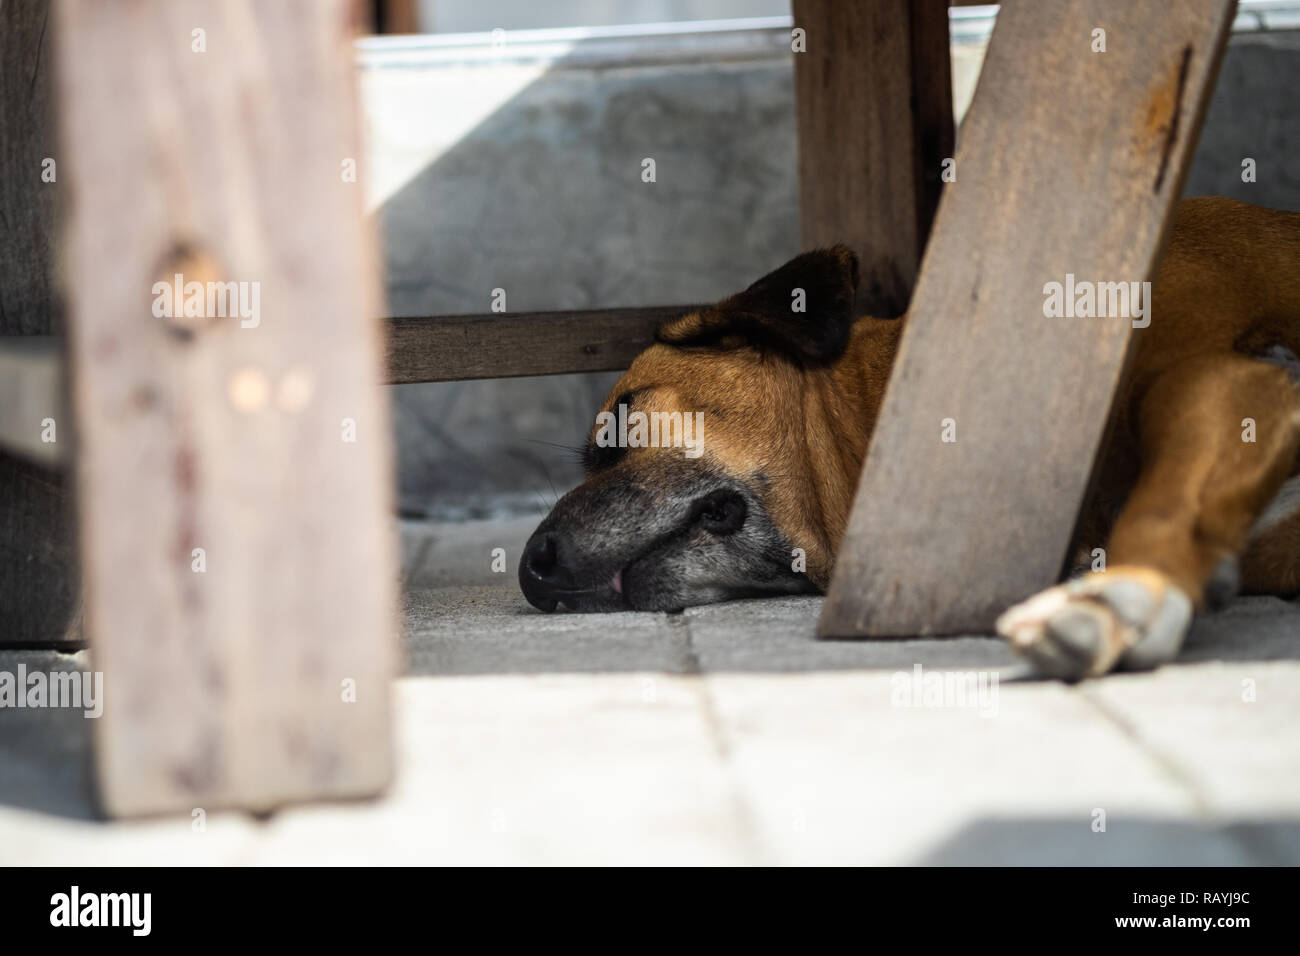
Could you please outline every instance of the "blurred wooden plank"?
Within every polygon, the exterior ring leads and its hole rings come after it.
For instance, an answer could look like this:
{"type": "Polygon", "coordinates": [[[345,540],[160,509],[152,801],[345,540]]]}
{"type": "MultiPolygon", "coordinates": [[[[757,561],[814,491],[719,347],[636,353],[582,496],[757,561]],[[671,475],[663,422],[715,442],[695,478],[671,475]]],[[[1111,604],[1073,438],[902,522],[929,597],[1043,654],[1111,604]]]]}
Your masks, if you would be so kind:
{"type": "Polygon", "coordinates": [[[635,356],[653,342],[655,331],[662,322],[693,310],[697,306],[681,306],[536,313],[511,313],[388,319],[388,382],[392,384],[619,370],[627,368],[635,356]]]}
{"type": "Polygon", "coordinates": [[[948,4],[943,0],[881,0],[847,3],[830,0],[793,0],[794,24],[806,31],[806,51],[794,53],[802,236],[805,249],[845,242],[860,255],[859,312],[885,318],[900,315],[906,309],[941,192],[942,160],[954,155],[948,4]]]}
{"type": "Polygon", "coordinates": [[[396,544],[391,513],[390,424],[381,379],[378,260],[363,214],[361,186],[342,177],[343,161],[360,155],[351,48],[350,0],[286,0],[265,4],[140,0],[130,4],[59,0],[56,17],[64,186],[71,194],[66,257],[87,633],[105,682],[105,712],[96,723],[96,767],[103,806],[118,815],[236,806],[262,811],[294,800],[372,795],[387,784],[391,763],[388,692],[395,661],[396,544]],[[153,314],[160,288],[179,272],[187,281],[243,283],[247,316],[169,320],[153,314]],[[205,52],[194,49],[201,28],[205,52]]]}
{"type": "Polygon", "coordinates": [[[1149,280],[1192,153],[1235,9],[1231,0],[1063,0],[1052,4],[1009,4],[999,16],[956,160],[957,182],[947,185],[819,626],[821,635],[906,635],[988,630],[1004,607],[1058,580],[1128,350],[1133,322],[1125,318],[1046,318],[1044,286],[1072,275],[1090,282],[1149,280]],[[1090,52],[1091,32],[1106,29],[1107,53],[1090,52]],[[957,441],[942,441],[943,423],[952,419],[957,441]]]}
{"type": "MultiPolygon", "coordinates": [[[[387,384],[395,384],[622,370],[651,342],[660,323],[699,307],[694,305],[642,308],[395,318],[383,320],[387,331],[387,384]]],[[[61,408],[60,389],[61,354],[57,340],[52,337],[0,340],[0,446],[50,464],[69,462],[68,442],[53,446],[41,444],[38,431],[29,427],[36,410],[61,408]]]]}
{"type": "MultiPolygon", "coordinates": [[[[420,33],[419,12],[416,0],[370,0],[372,11],[371,21],[373,32],[377,34],[413,34],[420,33]]],[[[422,32],[431,32],[428,28],[422,32]]]]}

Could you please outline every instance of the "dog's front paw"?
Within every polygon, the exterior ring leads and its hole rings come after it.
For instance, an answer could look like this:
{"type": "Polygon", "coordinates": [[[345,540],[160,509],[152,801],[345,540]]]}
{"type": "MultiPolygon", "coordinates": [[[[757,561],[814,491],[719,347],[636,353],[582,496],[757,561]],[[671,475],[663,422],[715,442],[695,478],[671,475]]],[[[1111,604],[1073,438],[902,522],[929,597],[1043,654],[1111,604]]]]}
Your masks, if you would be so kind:
{"type": "Polygon", "coordinates": [[[1089,574],[1044,591],[1007,610],[997,621],[997,632],[1042,675],[1074,681],[1107,673],[1118,665],[1131,669],[1148,669],[1175,658],[1192,618],[1192,605],[1186,594],[1159,572],[1145,568],[1119,566],[1107,571],[1089,574]]]}

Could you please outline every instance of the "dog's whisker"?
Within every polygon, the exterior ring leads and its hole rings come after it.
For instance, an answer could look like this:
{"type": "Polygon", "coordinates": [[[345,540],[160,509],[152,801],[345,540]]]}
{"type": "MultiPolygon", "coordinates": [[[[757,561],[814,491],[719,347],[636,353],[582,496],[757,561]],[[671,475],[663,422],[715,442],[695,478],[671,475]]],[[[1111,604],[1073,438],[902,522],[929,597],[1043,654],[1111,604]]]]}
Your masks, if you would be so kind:
{"type": "Polygon", "coordinates": [[[584,451],[583,446],[576,446],[536,439],[523,439],[523,441],[535,444],[541,444],[558,450],[564,452],[566,456],[573,460],[580,461],[584,451]]]}

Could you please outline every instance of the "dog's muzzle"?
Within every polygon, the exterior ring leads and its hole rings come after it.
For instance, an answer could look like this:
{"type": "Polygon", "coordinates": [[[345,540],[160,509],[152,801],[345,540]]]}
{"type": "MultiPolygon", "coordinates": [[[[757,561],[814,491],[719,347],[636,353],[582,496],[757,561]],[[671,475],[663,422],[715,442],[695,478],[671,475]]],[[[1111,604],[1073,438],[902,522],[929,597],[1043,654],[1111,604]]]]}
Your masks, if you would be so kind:
{"type": "Polygon", "coordinates": [[[627,605],[621,593],[621,571],[608,581],[595,586],[580,583],[564,561],[565,543],[557,533],[538,530],[527,542],[519,566],[520,587],[529,603],[540,610],[551,612],[561,603],[574,610],[592,609],[598,605],[603,609],[613,610],[627,605]]]}

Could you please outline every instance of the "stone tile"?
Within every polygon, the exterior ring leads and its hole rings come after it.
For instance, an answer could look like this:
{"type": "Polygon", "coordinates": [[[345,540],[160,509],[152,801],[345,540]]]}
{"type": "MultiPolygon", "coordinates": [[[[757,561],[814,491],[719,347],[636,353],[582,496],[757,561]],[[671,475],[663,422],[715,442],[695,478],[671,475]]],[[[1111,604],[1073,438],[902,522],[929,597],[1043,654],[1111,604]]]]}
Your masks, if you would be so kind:
{"type": "Polygon", "coordinates": [[[261,834],[254,863],[645,864],[716,864],[752,862],[754,853],[731,781],[708,732],[699,679],[651,674],[406,678],[398,683],[400,773],[391,796],[371,806],[303,808],[277,815],[261,834]]]}
{"type": "Polygon", "coordinates": [[[0,806],[0,865],[65,866],[182,866],[247,865],[261,827],[249,817],[236,813],[209,814],[203,821],[203,830],[195,830],[195,820],[184,816],[141,821],[88,822],[0,806]]]}
{"type": "MultiPolygon", "coordinates": [[[[90,772],[91,720],[62,709],[0,710],[0,863],[623,863],[1239,864],[1300,862],[1300,755],[1296,604],[1269,598],[1245,599],[1197,623],[1182,661],[1147,675],[1118,675],[1079,687],[1007,680],[1018,668],[998,641],[981,637],[921,641],[819,642],[813,637],[819,597],[736,602],[689,610],[686,614],[546,615],[527,607],[513,579],[482,568],[492,546],[519,547],[533,519],[453,527],[407,523],[403,535],[409,575],[448,586],[409,588],[406,597],[408,671],[394,695],[401,768],[393,792],[378,801],[290,808],[263,822],[236,814],[212,814],[198,833],[187,818],[108,823],[96,821],[90,772]],[[902,707],[892,693],[920,667],[998,674],[997,707],[902,707]],[[1106,832],[1091,830],[1096,807],[1106,811],[1106,832]],[[1243,681],[1254,681],[1255,702],[1242,700],[1243,681]]],[[[60,671],[87,667],[88,655],[5,651],[0,666],[60,671]]]]}
{"type": "Polygon", "coordinates": [[[436,674],[545,673],[654,670],[687,674],[693,670],[682,631],[670,625],[667,615],[652,613],[585,614],[559,612],[546,614],[529,607],[515,585],[453,588],[408,593],[406,648],[408,674],[436,674]]]}
{"type": "Polygon", "coordinates": [[[519,517],[457,523],[402,522],[403,565],[407,588],[419,590],[464,586],[509,588],[518,597],[520,606],[527,607],[517,585],[518,565],[524,544],[541,519],[540,514],[519,517]],[[498,547],[504,551],[504,571],[493,571],[494,551],[498,547]]]}
{"type": "MultiPolygon", "coordinates": [[[[985,857],[987,863],[1156,863],[1205,858],[1184,849],[1141,821],[1185,827],[1200,825],[1192,794],[1074,689],[1055,683],[1001,684],[994,716],[982,716],[979,708],[895,706],[893,675],[874,671],[809,675],[711,675],[706,679],[723,743],[768,860],[781,863],[905,864],[985,857]],[[1092,832],[1095,809],[1106,811],[1107,832],[1092,832]],[[1017,830],[1017,840],[997,843],[989,835],[1017,830]]],[[[1244,862],[1246,855],[1230,838],[1205,837],[1215,860],[1244,862]]]]}
{"type": "Polygon", "coordinates": [[[1221,825],[1239,828],[1257,862],[1300,864],[1300,732],[1300,663],[1260,661],[1169,666],[1147,675],[1123,675],[1088,685],[1084,691],[1140,745],[1177,774],[1194,794],[1206,817],[1221,825]]]}
{"type": "Polygon", "coordinates": [[[997,639],[983,636],[917,640],[818,640],[814,632],[824,598],[817,596],[747,600],[687,609],[683,616],[689,627],[692,648],[702,672],[739,671],[766,671],[787,672],[856,669],[908,669],[918,662],[926,666],[995,669],[1018,668],[1015,656],[997,639]]]}

